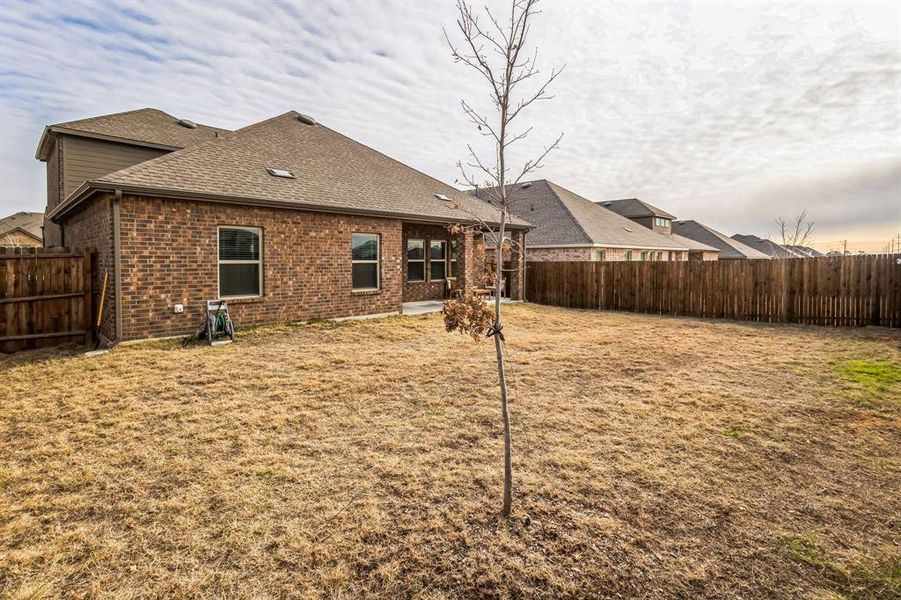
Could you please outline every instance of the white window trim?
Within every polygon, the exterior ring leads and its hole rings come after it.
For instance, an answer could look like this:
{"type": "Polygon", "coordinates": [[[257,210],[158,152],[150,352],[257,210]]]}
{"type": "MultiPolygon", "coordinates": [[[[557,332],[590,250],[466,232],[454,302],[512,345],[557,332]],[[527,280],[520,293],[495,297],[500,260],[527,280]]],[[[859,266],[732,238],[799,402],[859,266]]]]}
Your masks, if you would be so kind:
{"type": "Polygon", "coordinates": [[[259,298],[263,296],[263,233],[262,228],[231,225],[221,225],[217,227],[217,293],[219,299],[230,299],[259,298]],[[259,276],[258,286],[259,294],[223,296],[221,292],[221,285],[220,266],[223,264],[259,264],[258,272],[259,276]],[[222,260],[219,258],[220,254],[221,229],[232,229],[249,231],[257,234],[259,242],[259,258],[256,260],[222,260]]]}
{"type": "Polygon", "coordinates": [[[406,256],[408,265],[410,262],[417,263],[422,263],[423,267],[423,274],[422,279],[409,279],[409,269],[407,269],[407,282],[412,283],[418,283],[425,282],[427,277],[426,268],[426,260],[427,244],[425,238],[411,238],[407,240],[406,256]],[[422,243],[422,247],[423,255],[422,259],[409,259],[409,241],[417,241],[422,243]]]}
{"type": "Polygon", "coordinates": [[[360,235],[375,236],[377,245],[376,250],[376,260],[363,260],[353,259],[352,250],[353,252],[353,241],[351,245],[351,276],[352,292],[371,292],[380,290],[380,260],[381,256],[380,251],[380,234],[368,232],[353,232],[351,236],[352,240],[354,235],[360,235]],[[357,288],[353,287],[353,264],[376,264],[376,287],[364,288],[357,288]]]}
{"type": "Polygon", "coordinates": [[[429,240],[428,250],[429,264],[428,280],[431,282],[442,282],[446,281],[448,275],[447,268],[447,262],[448,244],[446,240],[429,240]],[[443,252],[444,259],[433,259],[431,255],[431,245],[434,243],[438,243],[443,244],[444,249],[443,252]],[[431,264],[440,262],[444,264],[444,277],[442,278],[433,279],[432,276],[431,264]]]}

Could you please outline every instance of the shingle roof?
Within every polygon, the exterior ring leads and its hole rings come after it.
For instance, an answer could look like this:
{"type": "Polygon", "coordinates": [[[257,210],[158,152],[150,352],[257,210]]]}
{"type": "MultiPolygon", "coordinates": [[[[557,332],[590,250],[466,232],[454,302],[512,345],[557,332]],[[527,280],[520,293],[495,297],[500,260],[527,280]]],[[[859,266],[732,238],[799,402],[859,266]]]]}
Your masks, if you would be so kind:
{"type": "Polygon", "coordinates": [[[797,256],[794,252],[770,240],[761,238],[755,235],[736,234],[730,237],[733,239],[772,257],[777,258],[789,258],[797,256]]]}
{"type": "Polygon", "coordinates": [[[824,254],[810,247],[801,245],[788,245],[783,246],[790,251],[795,253],[795,256],[813,258],[822,257],[826,256],[824,254]]]}
{"type": "MultiPolygon", "coordinates": [[[[519,184],[508,192],[511,198],[511,212],[528,221],[535,227],[526,238],[528,246],[551,246],[596,245],[615,247],[644,248],[667,250],[686,250],[685,246],[668,236],[661,235],[547,180],[536,180],[529,185],[519,184]]],[[[486,198],[489,190],[478,190],[477,197],[486,198]]]]}
{"type": "Polygon", "coordinates": [[[675,219],[674,216],[656,207],[636,198],[605,201],[599,201],[598,204],[616,213],[628,218],[645,217],[659,217],[669,219],[675,219]]]}
{"type": "Polygon", "coordinates": [[[38,239],[42,239],[42,228],[44,217],[43,213],[21,211],[0,219],[0,235],[5,234],[15,229],[21,229],[38,239]]]}
{"type": "Polygon", "coordinates": [[[52,133],[67,133],[75,135],[81,134],[89,136],[172,149],[186,148],[213,138],[218,134],[228,133],[227,130],[196,123],[196,129],[179,125],[179,119],[160,110],[148,108],[135,110],[54,124],[47,127],[38,145],[37,158],[42,160],[46,159],[47,141],[52,133]]]}
{"type": "MultiPolygon", "coordinates": [[[[298,112],[292,111],[198,145],[152,159],[88,182],[88,186],[103,189],[114,187],[173,195],[191,195],[195,197],[336,212],[406,217],[447,222],[495,222],[499,215],[491,206],[324,126],[301,123],[298,112]],[[267,172],[268,167],[290,170],[296,178],[275,177],[267,172]],[[451,201],[439,200],[434,194],[444,194],[451,201]]],[[[516,219],[512,226],[528,227],[524,221],[516,219]]],[[[75,191],[72,199],[84,192],[75,191]]]]}
{"type": "Polygon", "coordinates": [[[673,233],[692,239],[716,248],[720,250],[719,259],[740,259],[744,258],[761,259],[767,259],[771,257],[748,246],[694,220],[673,221],[672,226],[673,233]]]}
{"type": "Polygon", "coordinates": [[[692,251],[719,252],[721,251],[717,248],[703,243],[696,240],[673,233],[665,234],[692,251]]]}

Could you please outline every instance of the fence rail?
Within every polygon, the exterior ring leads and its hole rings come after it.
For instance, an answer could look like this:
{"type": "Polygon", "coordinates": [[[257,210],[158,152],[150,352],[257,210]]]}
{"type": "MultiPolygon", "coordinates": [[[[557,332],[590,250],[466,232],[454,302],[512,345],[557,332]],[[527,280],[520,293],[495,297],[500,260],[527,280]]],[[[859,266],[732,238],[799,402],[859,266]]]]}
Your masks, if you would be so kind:
{"type": "Polygon", "coordinates": [[[771,260],[740,260],[705,262],[529,262],[526,280],[526,298],[533,302],[564,307],[615,310],[712,318],[840,326],[877,325],[901,328],[901,255],[869,255],[860,256],[771,260]]]}
{"type": "Polygon", "coordinates": [[[92,291],[91,287],[92,255],[88,252],[77,252],[66,248],[48,250],[42,249],[0,248],[0,352],[11,352],[57,344],[68,341],[88,343],[92,340],[92,291]]]}

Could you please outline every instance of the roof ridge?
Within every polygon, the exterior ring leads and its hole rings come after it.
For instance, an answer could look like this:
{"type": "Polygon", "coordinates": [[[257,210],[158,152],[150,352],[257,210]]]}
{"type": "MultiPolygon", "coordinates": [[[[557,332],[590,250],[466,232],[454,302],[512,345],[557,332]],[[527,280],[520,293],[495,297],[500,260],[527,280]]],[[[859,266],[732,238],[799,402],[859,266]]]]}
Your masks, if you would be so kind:
{"type": "Polygon", "coordinates": [[[543,181],[554,196],[563,207],[573,222],[579,229],[585,238],[586,239],[593,243],[598,243],[587,232],[583,226],[572,212],[567,204],[562,199],[555,188],[559,187],[561,189],[571,194],[588,202],[592,202],[578,194],[551,182],[545,179],[543,181]]]}
{"type": "Polygon", "coordinates": [[[135,109],[88,117],[55,123],[48,125],[51,127],[65,126],[66,125],[110,117],[115,117],[146,111],[154,111],[159,112],[173,118],[175,117],[169,114],[164,111],[150,107],[144,107],[135,109]]]}

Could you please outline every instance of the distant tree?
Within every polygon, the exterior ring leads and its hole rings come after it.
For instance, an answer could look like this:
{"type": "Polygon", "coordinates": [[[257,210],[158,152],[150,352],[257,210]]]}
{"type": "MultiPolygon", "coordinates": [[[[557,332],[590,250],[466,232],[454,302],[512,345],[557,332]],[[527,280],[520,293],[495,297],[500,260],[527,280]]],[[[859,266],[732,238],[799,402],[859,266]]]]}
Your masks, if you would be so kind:
{"type": "Polygon", "coordinates": [[[510,169],[507,152],[511,145],[527,137],[532,128],[528,127],[513,133],[510,128],[527,107],[538,101],[553,98],[547,92],[549,84],[557,78],[562,69],[555,69],[542,81],[536,64],[537,48],[530,55],[525,48],[530,29],[530,19],[536,15],[537,0],[514,0],[507,19],[498,18],[488,8],[484,8],[483,22],[465,0],[458,0],[457,28],[463,39],[460,45],[455,44],[445,30],[445,36],[455,62],[464,64],[477,72],[487,87],[495,114],[489,118],[465,100],[461,101],[462,110],[481,135],[494,141],[494,151],[490,159],[481,159],[470,144],[468,161],[458,163],[464,184],[478,188],[484,188],[487,198],[499,211],[499,226],[493,227],[481,221],[479,229],[494,249],[494,271],[488,278],[494,286],[493,314],[479,297],[459,295],[445,304],[445,323],[448,331],[458,330],[480,340],[483,336],[494,337],[504,436],[504,490],[502,514],[509,517],[512,509],[512,446],[509,411],[509,396],[505,366],[505,352],[501,304],[500,300],[503,293],[503,259],[505,251],[516,250],[506,231],[510,218],[509,190],[527,175],[540,167],[543,159],[560,144],[562,134],[536,157],[527,161],[517,170],[510,169]],[[541,81],[527,92],[522,89],[531,80],[541,81]]]}
{"type": "Polygon", "coordinates": [[[808,215],[806,209],[794,217],[792,221],[788,222],[781,217],[776,219],[782,241],[781,245],[798,246],[806,246],[811,240],[811,234],[813,229],[814,223],[808,219],[808,215]]]}

